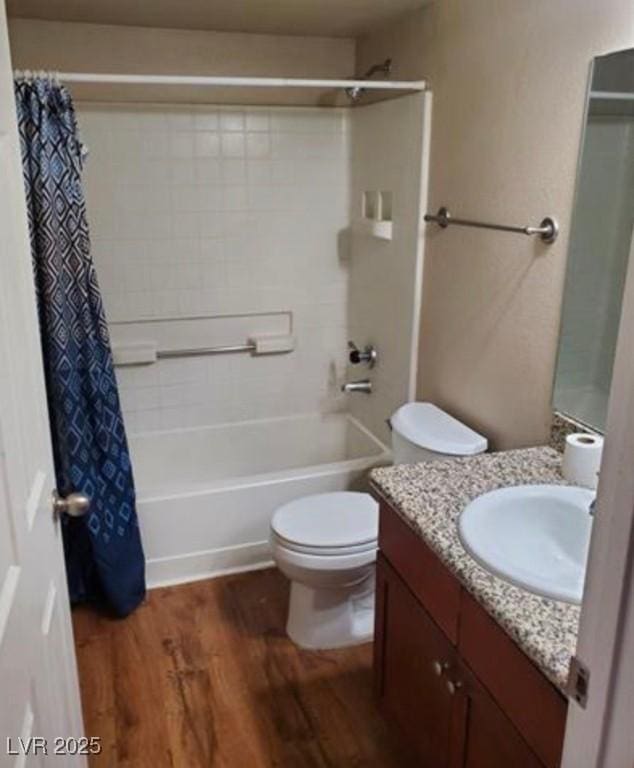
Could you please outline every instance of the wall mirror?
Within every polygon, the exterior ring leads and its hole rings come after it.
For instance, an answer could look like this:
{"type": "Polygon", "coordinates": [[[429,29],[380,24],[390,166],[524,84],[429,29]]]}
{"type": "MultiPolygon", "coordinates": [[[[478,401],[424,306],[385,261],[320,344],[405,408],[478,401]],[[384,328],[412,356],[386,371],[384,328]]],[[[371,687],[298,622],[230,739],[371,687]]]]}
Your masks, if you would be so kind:
{"type": "Polygon", "coordinates": [[[585,125],[576,183],[576,193],[569,244],[560,341],[554,391],[554,409],[604,432],[626,271],[632,249],[632,231],[634,224],[634,49],[595,58],[593,63],[585,116],[585,125]]]}

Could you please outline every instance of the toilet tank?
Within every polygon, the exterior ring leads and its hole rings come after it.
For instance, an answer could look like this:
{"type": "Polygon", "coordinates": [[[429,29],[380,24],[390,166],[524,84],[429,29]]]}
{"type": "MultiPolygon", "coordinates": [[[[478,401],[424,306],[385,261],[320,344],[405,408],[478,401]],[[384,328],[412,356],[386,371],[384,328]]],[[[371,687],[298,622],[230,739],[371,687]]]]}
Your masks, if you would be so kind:
{"type": "Polygon", "coordinates": [[[423,402],[412,402],[402,406],[391,416],[393,458],[394,464],[415,463],[446,458],[475,455],[485,452],[488,446],[487,439],[431,403],[423,402]]]}

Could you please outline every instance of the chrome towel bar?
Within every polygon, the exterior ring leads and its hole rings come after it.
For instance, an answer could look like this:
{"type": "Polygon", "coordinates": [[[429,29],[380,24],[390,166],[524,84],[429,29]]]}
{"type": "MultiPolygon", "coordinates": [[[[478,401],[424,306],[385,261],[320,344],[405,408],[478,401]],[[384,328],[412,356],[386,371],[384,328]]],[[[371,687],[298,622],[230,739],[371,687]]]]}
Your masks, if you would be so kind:
{"type": "Polygon", "coordinates": [[[458,218],[454,218],[446,207],[441,207],[436,214],[424,214],[424,221],[436,223],[442,228],[446,228],[451,225],[464,226],[510,232],[528,235],[539,235],[543,242],[550,244],[556,240],[559,232],[559,227],[557,221],[551,217],[545,217],[537,227],[529,226],[516,226],[497,224],[458,218]]]}
{"type": "Polygon", "coordinates": [[[251,342],[240,345],[230,345],[202,348],[176,349],[157,352],[157,359],[176,358],[203,356],[232,353],[249,352],[254,352],[256,349],[256,344],[251,342]]]}

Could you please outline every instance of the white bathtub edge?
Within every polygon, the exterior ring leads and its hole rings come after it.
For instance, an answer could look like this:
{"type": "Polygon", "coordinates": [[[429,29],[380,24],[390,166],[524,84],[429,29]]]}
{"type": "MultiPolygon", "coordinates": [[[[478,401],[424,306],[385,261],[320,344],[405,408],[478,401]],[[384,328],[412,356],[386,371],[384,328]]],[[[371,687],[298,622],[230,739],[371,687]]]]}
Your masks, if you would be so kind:
{"type": "Polygon", "coordinates": [[[150,559],[146,560],[146,581],[148,590],[170,586],[236,573],[262,569],[274,566],[268,541],[262,541],[224,548],[193,552],[175,556],[150,559]]]}

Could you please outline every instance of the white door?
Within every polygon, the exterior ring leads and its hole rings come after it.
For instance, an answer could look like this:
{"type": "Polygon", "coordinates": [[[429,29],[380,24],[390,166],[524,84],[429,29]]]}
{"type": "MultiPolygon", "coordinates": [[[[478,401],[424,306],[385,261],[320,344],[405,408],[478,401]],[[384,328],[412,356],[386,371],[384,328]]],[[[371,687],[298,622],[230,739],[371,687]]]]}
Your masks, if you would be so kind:
{"type": "MultiPolygon", "coordinates": [[[[82,737],[83,730],[59,522],[53,517],[51,499],[54,477],[35,305],[35,300],[15,111],[4,2],[0,2],[0,740],[0,766],[41,765],[84,765],[83,756],[52,756],[55,738],[82,737]],[[44,758],[42,744],[28,738],[46,738],[49,756],[44,758]]],[[[58,745],[62,752],[76,751],[73,741],[58,745]]]]}
{"type": "Polygon", "coordinates": [[[569,706],[562,768],[631,768],[634,764],[634,730],[631,725],[634,707],[634,353],[634,237],[633,233],[623,301],[608,413],[605,447],[600,474],[597,501],[576,654],[588,670],[587,703],[583,708],[572,699],[569,706]]]}

